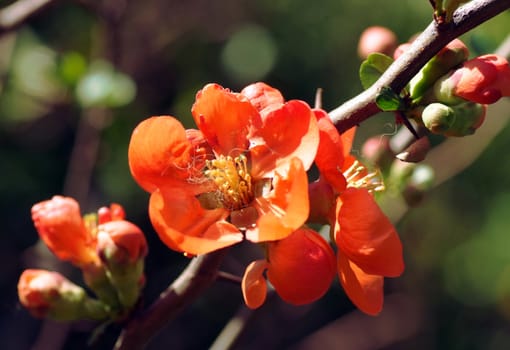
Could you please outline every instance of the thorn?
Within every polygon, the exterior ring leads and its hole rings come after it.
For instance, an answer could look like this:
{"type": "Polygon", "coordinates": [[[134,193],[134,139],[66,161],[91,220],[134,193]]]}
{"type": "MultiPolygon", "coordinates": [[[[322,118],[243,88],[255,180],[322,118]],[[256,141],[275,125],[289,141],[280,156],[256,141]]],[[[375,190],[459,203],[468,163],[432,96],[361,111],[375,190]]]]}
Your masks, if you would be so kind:
{"type": "Polygon", "coordinates": [[[317,88],[315,96],[315,99],[314,108],[318,109],[322,109],[322,95],[323,89],[321,88],[317,88]]]}

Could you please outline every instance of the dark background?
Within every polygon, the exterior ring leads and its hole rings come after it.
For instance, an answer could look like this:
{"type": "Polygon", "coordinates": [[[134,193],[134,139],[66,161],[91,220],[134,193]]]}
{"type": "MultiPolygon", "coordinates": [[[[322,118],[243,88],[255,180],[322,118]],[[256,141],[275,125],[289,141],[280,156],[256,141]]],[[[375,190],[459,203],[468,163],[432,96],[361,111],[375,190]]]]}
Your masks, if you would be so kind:
{"type": "MultiPolygon", "coordinates": [[[[57,2],[29,20],[25,26],[0,37],[0,321],[1,348],[12,349],[85,349],[94,325],[84,323],[65,325],[33,319],[17,302],[16,282],[24,268],[47,268],[61,271],[77,283],[81,283],[79,272],[51,257],[40,243],[30,217],[31,205],[59,193],[78,198],[85,214],[111,202],[123,203],[129,219],[143,228],[150,243],[145,300],[150,303],[186,266],[187,259],[165,247],[157,238],[147,219],[147,196],[131,178],[127,163],[127,148],[132,129],[147,116],[169,114],[178,117],[186,127],[193,127],[190,110],[196,92],[208,82],[216,82],[237,92],[251,82],[262,80],[281,90],[287,99],[298,98],[313,104],[316,88],[324,88],[323,107],[329,111],[359,92],[357,42],[360,32],[369,25],[384,25],[394,30],[402,43],[430,23],[433,14],[427,0],[324,0],[315,2],[299,0],[246,1],[164,0],[128,1],[110,0],[57,2]]],[[[208,349],[232,317],[245,327],[232,349],[483,349],[496,350],[510,348],[510,164],[508,156],[510,130],[504,129],[470,168],[431,191],[422,205],[404,214],[397,226],[404,245],[406,271],[401,278],[386,280],[387,297],[384,312],[377,318],[361,315],[350,303],[336,281],[324,299],[306,307],[291,307],[272,295],[264,307],[252,314],[244,309],[239,286],[221,281],[153,339],[148,349],[208,349]]],[[[506,12],[462,37],[475,55],[493,51],[509,32],[510,12],[506,12]]],[[[354,149],[359,150],[362,140],[374,134],[394,134],[394,117],[382,113],[360,127],[354,149]]],[[[253,247],[244,244],[234,249],[224,263],[224,270],[240,275],[253,254],[253,247]]],[[[110,350],[120,329],[111,325],[89,348],[110,350]]],[[[508,106],[490,111],[488,118],[509,118],[508,106]]],[[[480,147],[475,138],[469,148],[480,147]]],[[[391,212],[391,199],[384,208],[391,212]]],[[[10,1],[0,1],[2,7],[10,1]]]]}

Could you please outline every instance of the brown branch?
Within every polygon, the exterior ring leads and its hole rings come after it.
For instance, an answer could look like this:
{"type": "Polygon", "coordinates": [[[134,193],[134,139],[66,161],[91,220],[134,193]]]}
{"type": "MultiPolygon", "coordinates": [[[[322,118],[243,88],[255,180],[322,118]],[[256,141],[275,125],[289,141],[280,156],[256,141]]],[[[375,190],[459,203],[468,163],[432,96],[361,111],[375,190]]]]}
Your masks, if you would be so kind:
{"type": "Polygon", "coordinates": [[[343,132],[376,114],[380,111],[375,103],[375,99],[382,87],[390,87],[396,92],[400,92],[425,63],[431,58],[443,47],[452,40],[502,12],[510,7],[510,0],[473,0],[455,12],[452,23],[446,25],[438,26],[434,20],[413,43],[409,49],[397,59],[371,87],[332,111],[328,113],[339,131],[343,132]]]}
{"type": "Polygon", "coordinates": [[[0,10],[0,35],[4,33],[8,32],[17,28],[27,21],[27,20],[47,7],[57,0],[19,0],[0,10]]]}
{"type": "Polygon", "coordinates": [[[128,350],[141,349],[149,342],[150,338],[166,325],[169,321],[173,319],[187,306],[200,297],[207,288],[210,287],[217,277],[219,267],[228,249],[224,249],[208,254],[199,256],[193,259],[183,272],[179,276],[159,297],[149,308],[138,317],[133,318],[127,325],[122,332],[115,346],[115,350],[128,350]]]}

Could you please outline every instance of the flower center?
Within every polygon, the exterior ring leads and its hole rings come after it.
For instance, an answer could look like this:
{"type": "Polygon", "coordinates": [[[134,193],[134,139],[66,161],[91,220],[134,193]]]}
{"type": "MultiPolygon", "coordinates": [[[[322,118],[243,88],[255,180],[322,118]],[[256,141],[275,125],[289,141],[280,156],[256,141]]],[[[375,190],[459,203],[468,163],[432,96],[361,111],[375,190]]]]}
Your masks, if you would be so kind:
{"type": "Polygon", "coordinates": [[[343,173],[347,181],[347,187],[362,188],[367,189],[370,193],[375,192],[384,191],[385,187],[380,175],[378,171],[369,173],[365,167],[356,159],[351,166],[343,173]]]}
{"type": "Polygon", "coordinates": [[[205,176],[212,180],[216,185],[220,200],[224,208],[231,210],[238,210],[247,207],[250,202],[254,199],[254,193],[252,187],[252,180],[248,170],[247,159],[243,154],[234,158],[230,156],[220,156],[213,160],[206,161],[206,165],[205,176]]]}

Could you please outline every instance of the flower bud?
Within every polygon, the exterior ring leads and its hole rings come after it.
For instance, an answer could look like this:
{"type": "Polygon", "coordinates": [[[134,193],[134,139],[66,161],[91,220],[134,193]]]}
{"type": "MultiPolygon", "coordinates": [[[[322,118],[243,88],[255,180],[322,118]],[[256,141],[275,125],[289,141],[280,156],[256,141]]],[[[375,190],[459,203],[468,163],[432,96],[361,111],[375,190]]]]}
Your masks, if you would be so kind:
{"type": "Polygon", "coordinates": [[[90,319],[99,320],[108,318],[108,311],[106,306],[100,302],[87,296],[85,290],[71,282],[59,273],[43,270],[30,269],[24,271],[20,277],[18,284],[18,293],[21,304],[35,317],[47,317],[55,320],[66,321],[85,319],[90,319]]]}
{"type": "Polygon", "coordinates": [[[463,62],[468,58],[469,52],[463,42],[458,39],[454,39],[436,54],[430,61],[425,64],[415,77],[411,79],[409,87],[410,97],[414,100],[419,100],[436,81],[442,76],[446,74],[453,68],[463,62]]]}
{"type": "Polygon", "coordinates": [[[402,191],[402,195],[406,202],[410,207],[414,207],[421,203],[427,191],[432,188],[435,179],[435,175],[434,171],[431,167],[427,165],[419,164],[413,169],[413,173],[404,187],[402,191]]]}
{"type": "Polygon", "coordinates": [[[394,32],[387,28],[380,26],[372,26],[365,29],[362,33],[359,40],[358,47],[358,56],[362,59],[366,59],[370,54],[375,53],[381,53],[386,55],[391,56],[397,46],[398,41],[396,36],[394,32]]]}
{"type": "Polygon", "coordinates": [[[97,241],[98,254],[107,270],[107,275],[112,285],[116,288],[120,303],[126,308],[130,308],[135,304],[138,299],[140,290],[143,285],[141,284],[144,266],[144,259],[148,251],[146,240],[141,230],[133,224],[127,221],[121,220],[117,221],[111,221],[98,226],[97,241]]]}
{"type": "Polygon", "coordinates": [[[31,211],[33,220],[40,237],[52,252],[61,260],[69,261],[76,266],[80,267],[98,262],[94,247],[95,243],[94,238],[87,228],[81,216],[79,205],[75,200],[69,197],[58,196],[54,196],[51,200],[47,200],[34,205],[31,211]]]}
{"type": "Polygon", "coordinates": [[[327,291],[336,273],[336,261],[334,253],[328,242],[316,232],[307,228],[303,228],[296,231],[286,238],[282,240],[268,243],[268,257],[269,265],[267,269],[267,277],[274,287],[278,295],[287,302],[296,305],[308,304],[322,297],[327,291]]]}
{"type": "Polygon", "coordinates": [[[469,102],[451,106],[455,114],[455,118],[454,122],[449,129],[444,131],[442,135],[449,136],[460,137],[473,134],[484,122],[486,113],[486,105],[469,102]]]}
{"type": "Polygon", "coordinates": [[[393,160],[394,154],[390,146],[390,138],[385,135],[378,135],[380,136],[375,136],[368,139],[363,144],[361,152],[364,159],[365,159],[372,165],[376,167],[384,170],[388,168],[393,160]]]}
{"type": "Polygon", "coordinates": [[[119,220],[123,220],[125,217],[125,213],[124,209],[121,205],[116,203],[112,203],[109,207],[101,207],[98,211],[98,223],[101,224],[111,221],[119,220]]]}
{"type": "Polygon", "coordinates": [[[465,62],[462,67],[456,70],[449,78],[454,84],[454,94],[466,100],[482,104],[491,104],[497,101],[503,96],[510,96],[510,67],[506,59],[500,56],[492,54],[477,57],[465,62]]]}
{"type": "Polygon", "coordinates": [[[446,105],[439,103],[432,103],[425,107],[422,113],[422,120],[425,127],[433,133],[438,134],[444,134],[444,132],[450,129],[454,123],[456,117],[453,109],[446,105]]]}

